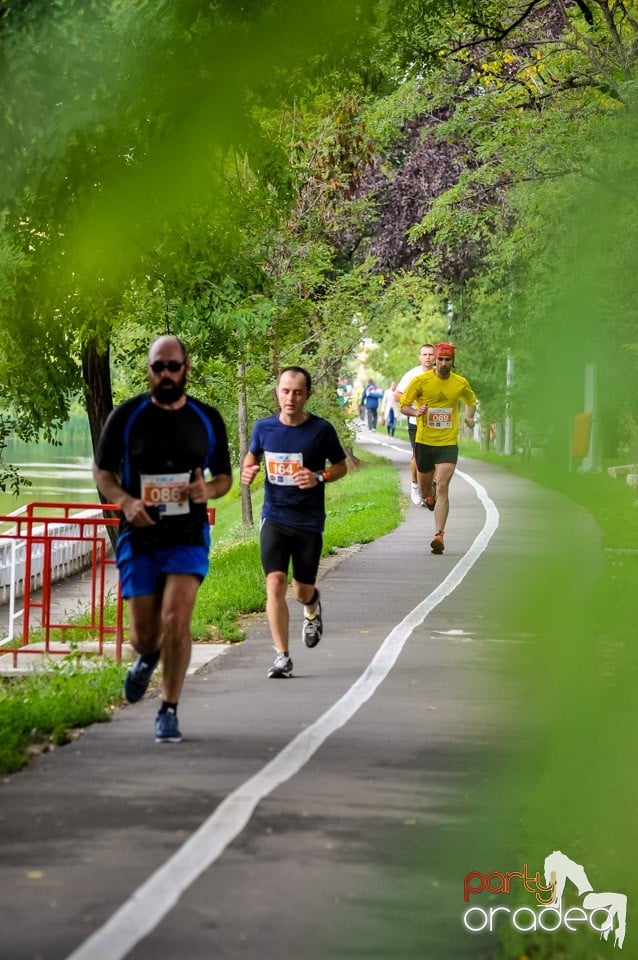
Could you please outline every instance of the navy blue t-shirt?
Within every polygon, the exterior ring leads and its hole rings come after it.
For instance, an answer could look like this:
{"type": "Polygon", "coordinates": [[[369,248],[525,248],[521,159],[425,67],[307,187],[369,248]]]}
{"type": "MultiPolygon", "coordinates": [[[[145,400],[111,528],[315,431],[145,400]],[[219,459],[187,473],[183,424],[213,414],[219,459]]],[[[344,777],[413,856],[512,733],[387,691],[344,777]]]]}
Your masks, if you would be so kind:
{"type": "MultiPolygon", "coordinates": [[[[136,498],[142,496],[141,479],[143,475],[187,475],[191,479],[196,468],[209,469],[212,475],[232,474],[226,428],[223,419],[216,409],[187,395],[185,404],[175,410],[165,409],[153,403],[150,394],[146,393],[127,400],[114,409],[107,420],[98,444],[95,461],[98,468],[116,473],[124,490],[136,498]]],[[[120,536],[130,536],[135,549],[152,549],[158,546],[189,545],[202,545],[206,542],[204,531],[207,521],[206,505],[189,502],[188,511],[171,516],[170,509],[146,507],[157,524],[151,527],[135,527],[121,515],[120,536]]]]}
{"type": "Polygon", "coordinates": [[[345,459],[346,455],[333,426],[326,419],[310,414],[305,422],[296,426],[287,426],[275,415],[255,422],[248,450],[259,460],[263,459],[266,471],[265,494],[261,517],[292,526],[322,533],[325,523],[325,488],[323,483],[303,490],[294,485],[292,477],[298,464],[315,472],[322,471],[326,468],[326,460],[334,464],[345,459]]]}

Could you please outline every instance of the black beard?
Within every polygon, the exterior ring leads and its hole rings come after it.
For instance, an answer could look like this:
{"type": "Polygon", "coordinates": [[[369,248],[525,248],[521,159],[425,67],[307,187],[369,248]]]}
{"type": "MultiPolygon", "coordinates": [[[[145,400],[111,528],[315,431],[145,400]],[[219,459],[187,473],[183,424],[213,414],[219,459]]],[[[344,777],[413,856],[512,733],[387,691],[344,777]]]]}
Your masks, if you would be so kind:
{"type": "Polygon", "coordinates": [[[164,381],[153,387],[151,391],[153,397],[161,404],[171,404],[181,399],[185,392],[185,378],[182,378],[179,382],[164,381]]]}

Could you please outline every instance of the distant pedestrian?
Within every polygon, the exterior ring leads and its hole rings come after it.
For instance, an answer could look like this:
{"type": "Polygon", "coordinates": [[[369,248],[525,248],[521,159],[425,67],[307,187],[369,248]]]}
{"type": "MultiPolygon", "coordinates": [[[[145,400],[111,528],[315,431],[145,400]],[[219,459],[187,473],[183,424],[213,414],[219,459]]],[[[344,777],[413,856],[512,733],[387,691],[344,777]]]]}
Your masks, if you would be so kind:
{"type": "Polygon", "coordinates": [[[362,401],[366,411],[367,425],[370,430],[376,430],[378,418],[378,410],[381,399],[382,400],[384,391],[380,388],[376,386],[373,379],[369,379],[362,393],[362,401]]]}
{"type": "Polygon", "coordinates": [[[343,408],[349,404],[352,396],[352,386],[347,377],[338,377],[337,394],[338,405],[343,408]]]}
{"type": "Polygon", "coordinates": [[[325,518],[325,485],[339,480],[347,473],[346,455],[334,428],[328,421],[308,412],[304,407],[311,393],[311,376],[304,368],[293,366],[281,371],[276,391],[280,413],[255,422],[241,474],[242,483],[251,484],[265,461],[265,491],[260,532],[261,561],[266,576],[267,616],[277,657],[267,673],[270,678],[291,677],[293,668],[289,642],[289,613],[286,598],[289,568],[292,563],[292,585],[296,599],[305,606],[302,637],[306,647],[316,647],[323,635],[323,621],[320,594],[316,584],[322,549],[325,518]],[[326,460],[332,465],[326,469],[326,460]]]}
{"type": "Polygon", "coordinates": [[[182,342],[175,336],[162,336],[151,345],[148,358],[149,391],[125,401],[110,414],[100,438],[95,458],[94,475],[98,488],[108,502],[118,504],[122,512],[115,554],[123,597],[127,600],[131,642],[139,657],[127,674],[124,689],[128,702],[140,701],[161,658],[162,662],[162,700],[155,724],[156,742],[179,742],[181,738],[177,716],[178,703],[191,654],[191,617],[198,589],[208,569],[210,537],[206,502],[223,496],[231,488],[232,476],[226,428],[219,411],[186,394],[185,387],[191,365],[182,342]]]}
{"type": "Polygon", "coordinates": [[[381,421],[385,425],[387,434],[391,437],[395,435],[398,412],[399,412],[398,404],[395,398],[395,393],[397,386],[396,381],[392,381],[389,388],[384,393],[381,406],[381,421]]]}

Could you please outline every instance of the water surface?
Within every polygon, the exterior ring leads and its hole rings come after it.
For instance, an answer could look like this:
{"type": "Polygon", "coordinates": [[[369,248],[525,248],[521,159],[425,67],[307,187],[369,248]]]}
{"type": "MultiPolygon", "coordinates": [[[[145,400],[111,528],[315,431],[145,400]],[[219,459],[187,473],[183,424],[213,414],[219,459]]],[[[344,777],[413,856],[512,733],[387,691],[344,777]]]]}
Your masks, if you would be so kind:
{"type": "Polygon", "coordinates": [[[15,467],[24,481],[18,497],[0,491],[0,514],[7,514],[30,502],[68,502],[91,503],[97,502],[97,495],[91,472],[92,454],[89,437],[64,439],[59,446],[44,442],[30,443],[15,441],[8,443],[3,453],[3,462],[15,467]]]}

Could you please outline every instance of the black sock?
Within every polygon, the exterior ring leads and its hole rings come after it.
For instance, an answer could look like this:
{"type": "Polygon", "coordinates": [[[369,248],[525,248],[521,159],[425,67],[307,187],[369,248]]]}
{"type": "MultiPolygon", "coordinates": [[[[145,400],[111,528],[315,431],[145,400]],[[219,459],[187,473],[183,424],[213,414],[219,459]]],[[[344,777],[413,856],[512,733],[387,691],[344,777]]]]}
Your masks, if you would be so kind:
{"type": "Polygon", "coordinates": [[[174,702],[169,702],[162,700],[160,709],[158,713],[166,713],[169,709],[176,713],[177,711],[177,702],[173,703],[174,702]]]}

